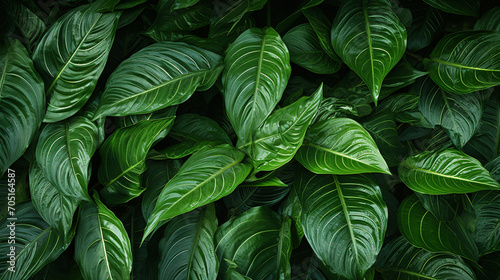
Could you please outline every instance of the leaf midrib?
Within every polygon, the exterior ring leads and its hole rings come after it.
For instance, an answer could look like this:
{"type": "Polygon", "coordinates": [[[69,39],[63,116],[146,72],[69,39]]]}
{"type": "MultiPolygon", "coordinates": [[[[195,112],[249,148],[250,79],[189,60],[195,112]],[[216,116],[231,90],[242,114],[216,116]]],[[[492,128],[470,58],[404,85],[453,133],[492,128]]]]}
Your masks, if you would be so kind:
{"type": "Polygon", "coordinates": [[[190,273],[194,257],[196,247],[197,247],[198,242],[200,242],[200,234],[201,236],[203,222],[207,213],[207,208],[204,208],[200,218],[198,222],[197,221],[196,230],[194,236],[193,235],[194,241],[191,247],[189,259],[188,258],[187,276],[186,280],[190,280],[191,273],[190,273]]]}
{"type": "Polygon", "coordinates": [[[409,165],[408,165],[410,168],[416,171],[433,175],[441,177],[453,179],[476,184],[485,185],[491,187],[491,185],[489,184],[478,181],[471,180],[464,178],[456,177],[449,175],[447,175],[430,170],[425,169],[409,165]]]}
{"type": "Polygon", "coordinates": [[[337,176],[333,175],[336,188],[338,195],[347,224],[349,231],[349,235],[351,239],[352,244],[352,248],[353,248],[356,260],[356,263],[359,263],[359,255],[357,247],[357,243],[356,239],[354,235],[352,223],[349,216],[349,212],[340,185],[339,181],[337,176]]]}
{"type": "MultiPolygon", "coordinates": [[[[371,81],[372,79],[371,90],[372,94],[375,95],[375,91],[374,87],[375,79],[374,69],[373,60],[373,48],[371,38],[371,31],[370,26],[369,17],[367,9],[366,4],[367,3],[363,2],[363,11],[365,19],[366,25],[365,24],[367,38],[369,47],[370,60],[371,72],[371,81]]],[[[375,106],[377,103],[376,98],[375,100],[375,106]]]]}
{"type": "Polygon", "coordinates": [[[109,273],[110,279],[112,280],[114,279],[111,273],[111,270],[109,266],[109,262],[107,254],[106,246],[104,241],[104,237],[103,233],[102,228],[98,206],[96,206],[97,210],[97,218],[99,226],[99,230],[101,238],[101,242],[103,247],[104,256],[108,273],[109,273]]]}
{"type": "Polygon", "coordinates": [[[410,275],[420,277],[425,279],[434,280],[438,280],[440,279],[428,276],[418,273],[404,269],[396,268],[384,268],[379,270],[381,270],[381,272],[388,271],[392,271],[400,273],[404,273],[410,275]]]}
{"type": "MultiPolygon", "coordinates": [[[[258,66],[256,76],[255,87],[254,92],[252,98],[252,110],[251,108],[252,115],[256,115],[255,108],[257,101],[257,96],[260,82],[260,78],[262,70],[262,64],[265,46],[267,32],[265,33],[262,39],[260,51],[259,56],[258,66]]],[[[252,137],[253,132],[251,135],[251,139],[254,137],[252,137]]]]}
{"type": "Polygon", "coordinates": [[[430,58],[430,60],[435,62],[449,66],[471,70],[479,71],[492,72],[500,72],[500,69],[496,69],[480,68],[469,66],[463,65],[456,63],[450,62],[435,58],[430,58]]]}

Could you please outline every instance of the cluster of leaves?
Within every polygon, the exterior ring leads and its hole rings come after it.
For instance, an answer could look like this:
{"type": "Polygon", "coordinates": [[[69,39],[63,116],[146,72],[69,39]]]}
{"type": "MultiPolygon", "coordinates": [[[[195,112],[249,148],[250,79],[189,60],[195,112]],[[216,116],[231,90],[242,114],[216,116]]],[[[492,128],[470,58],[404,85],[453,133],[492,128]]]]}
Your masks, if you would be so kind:
{"type": "Polygon", "coordinates": [[[11,1],[3,4],[0,55],[0,218],[0,279],[464,279],[500,279],[500,98],[495,87],[500,85],[500,9],[493,1],[465,0],[313,0],[298,2],[255,0],[121,0],[11,1]],[[7,218],[16,216],[15,272],[9,271],[9,231],[7,218]],[[15,174],[16,208],[7,208],[11,174],[15,174]]]}

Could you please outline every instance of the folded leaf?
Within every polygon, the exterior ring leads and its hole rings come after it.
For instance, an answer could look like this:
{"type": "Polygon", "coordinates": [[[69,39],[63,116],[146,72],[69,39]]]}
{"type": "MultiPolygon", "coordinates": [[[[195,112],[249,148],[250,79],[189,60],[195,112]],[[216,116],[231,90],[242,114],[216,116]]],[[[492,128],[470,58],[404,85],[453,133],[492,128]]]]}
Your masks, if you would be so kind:
{"type": "Polygon", "coordinates": [[[364,274],[374,263],[383,243],[388,219],[388,211],[379,188],[374,181],[363,175],[350,176],[318,175],[302,170],[298,175],[294,186],[302,207],[301,221],[305,236],[314,251],[331,272],[347,279],[362,279],[364,274]]]}
{"type": "Polygon", "coordinates": [[[398,225],[402,234],[412,245],[426,250],[431,252],[442,253],[449,253],[459,255],[477,262],[479,252],[477,247],[468,231],[460,220],[455,220],[448,222],[440,222],[434,215],[424,208],[417,196],[413,195],[408,197],[402,202],[398,211],[398,225]]]}
{"type": "Polygon", "coordinates": [[[167,226],[165,230],[164,236],[160,242],[159,247],[161,259],[159,265],[160,269],[158,279],[163,279],[182,280],[186,279],[201,280],[216,280],[219,266],[215,252],[215,248],[213,239],[217,226],[217,218],[215,214],[215,208],[211,203],[205,207],[197,209],[177,217],[172,220],[167,226]]]}
{"type": "Polygon", "coordinates": [[[170,117],[161,119],[142,121],[133,126],[119,129],[109,136],[100,149],[101,163],[98,172],[99,181],[104,187],[100,192],[105,202],[112,204],[119,204],[124,203],[140,195],[145,189],[141,184],[141,177],[146,167],[145,162],[148,151],[155,142],[165,137],[171,127],[174,117],[170,117]]]}
{"type": "Polygon", "coordinates": [[[263,29],[251,28],[239,36],[234,43],[229,46],[225,59],[225,68],[222,76],[223,92],[226,108],[226,112],[240,141],[246,143],[252,140],[252,135],[255,131],[271,113],[281,98],[291,73],[288,50],[278,34],[271,28],[263,29]]]}
{"type": "Polygon", "coordinates": [[[388,167],[378,149],[373,139],[367,131],[358,123],[352,119],[344,118],[338,118],[334,119],[329,119],[315,123],[307,132],[305,138],[303,146],[300,148],[295,157],[299,162],[312,172],[320,174],[347,174],[370,173],[377,172],[391,174],[388,167]]]}
{"type": "Polygon", "coordinates": [[[90,4],[71,10],[48,28],[34,52],[33,59],[36,66],[45,82],[48,105],[44,122],[56,122],[67,118],[73,115],[82,108],[90,97],[103,70],[114,39],[119,13],[97,13],[90,4]]]}
{"type": "Polygon", "coordinates": [[[424,152],[407,158],[401,162],[398,171],[400,179],[410,188],[414,191],[420,193],[437,195],[459,193],[469,193],[484,190],[500,190],[500,184],[495,181],[484,167],[475,159],[459,151],[451,149],[434,152],[424,152]]]}
{"type": "Polygon", "coordinates": [[[391,8],[388,0],[355,0],[353,1],[345,1],[335,18],[331,34],[333,48],[343,61],[362,78],[370,90],[373,99],[376,104],[384,78],[402,57],[406,49],[406,40],[407,36],[405,28],[391,8]]]}
{"type": "Polygon", "coordinates": [[[472,16],[477,17],[479,13],[479,8],[480,4],[479,0],[424,0],[424,2],[435,8],[439,9],[445,12],[455,14],[461,15],[472,16]]]}
{"type": "Polygon", "coordinates": [[[290,279],[290,267],[291,241],[290,230],[291,222],[289,218],[283,218],[268,208],[264,207],[254,207],[240,215],[231,219],[219,227],[215,234],[216,253],[220,263],[219,276],[224,277],[229,270],[233,269],[242,275],[254,280],[273,279],[290,279]]]}
{"type": "Polygon", "coordinates": [[[429,73],[430,77],[442,88],[447,91],[457,94],[465,94],[486,89],[500,84],[500,57],[497,55],[500,51],[500,33],[493,31],[463,31],[451,34],[441,39],[432,52],[429,59],[424,59],[424,64],[429,73]]]}
{"type": "Polygon", "coordinates": [[[97,193],[94,193],[94,198],[95,204],[91,202],[84,202],[80,208],[79,217],[79,223],[75,239],[75,258],[85,279],[130,279],[130,274],[132,267],[132,257],[130,240],[122,223],[113,212],[108,209],[99,199],[97,193]]]}
{"type": "Polygon", "coordinates": [[[238,142],[238,148],[250,156],[254,168],[254,172],[263,171],[271,171],[277,169],[291,160],[302,144],[306,131],[310,124],[318,109],[322,99],[323,88],[322,84],[311,97],[303,97],[294,103],[273,112],[255,132],[252,137],[252,141],[246,143],[238,142]]]}
{"type": "Polygon", "coordinates": [[[212,86],[222,70],[222,59],[219,55],[203,49],[180,42],[169,42],[165,41],[148,46],[135,53],[129,58],[122,62],[110,76],[106,84],[105,90],[102,95],[100,103],[94,119],[104,116],[124,116],[132,114],[141,114],[150,113],[156,110],[185,102],[197,90],[201,91],[206,90],[212,86]]]}
{"type": "Polygon", "coordinates": [[[231,193],[247,176],[252,168],[249,164],[241,163],[245,155],[229,145],[225,144],[213,148],[207,147],[197,152],[188,159],[177,173],[165,186],[159,196],[154,210],[149,217],[147,225],[144,232],[143,240],[157,229],[164,222],[174,217],[215,201],[231,193]]]}
{"type": "Polygon", "coordinates": [[[45,98],[42,80],[39,75],[35,70],[27,52],[23,45],[17,39],[1,44],[0,51],[0,94],[0,177],[2,177],[7,168],[19,158],[24,153],[41,124],[45,108],[45,98]]]}

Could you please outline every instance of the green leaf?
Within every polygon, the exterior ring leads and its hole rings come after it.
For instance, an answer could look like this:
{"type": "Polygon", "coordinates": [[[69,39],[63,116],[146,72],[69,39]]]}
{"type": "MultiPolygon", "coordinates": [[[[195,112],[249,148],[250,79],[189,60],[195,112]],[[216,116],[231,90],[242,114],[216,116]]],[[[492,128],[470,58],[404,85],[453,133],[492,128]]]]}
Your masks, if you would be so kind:
{"type": "Polygon", "coordinates": [[[294,187],[302,206],[301,220],[305,235],[314,251],[331,272],[348,279],[362,279],[364,274],[374,263],[383,243],[388,219],[388,211],[379,188],[374,181],[363,175],[350,176],[318,175],[303,171],[298,174],[294,187]]]}
{"type": "Polygon", "coordinates": [[[408,197],[402,202],[398,211],[398,226],[403,236],[414,246],[425,249],[431,252],[456,254],[477,262],[479,252],[477,247],[473,240],[471,235],[465,228],[461,220],[455,220],[448,222],[440,222],[434,215],[424,208],[417,196],[413,195],[408,197]]]}
{"type": "Polygon", "coordinates": [[[500,252],[497,252],[490,254],[480,259],[479,264],[481,267],[481,269],[478,274],[485,277],[481,279],[485,279],[498,280],[500,279],[500,275],[498,272],[498,268],[500,265],[500,252]]]}
{"type": "Polygon", "coordinates": [[[335,61],[339,61],[339,68],[341,65],[341,59],[337,55],[334,50],[331,44],[331,28],[332,24],[328,17],[324,14],[321,8],[315,6],[302,10],[303,13],[308,20],[316,34],[319,40],[320,45],[331,58],[335,61]]]}
{"type": "Polygon", "coordinates": [[[185,162],[177,173],[165,186],[159,196],[154,210],[149,217],[144,235],[143,240],[157,229],[164,222],[174,217],[215,201],[231,193],[247,176],[252,168],[249,164],[241,163],[245,155],[229,145],[225,144],[213,148],[207,147],[197,152],[193,155],[185,162]]]}
{"type": "Polygon", "coordinates": [[[317,111],[322,98],[323,88],[321,84],[312,97],[303,97],[294,103],[273,112],[255,132],[252,137],[252,141],[245,143],[239,141],[237,147],[249,155],[254,168],[254,173],[261,171],[272,171],[282,166],[291,160],[302,144],[306,131],[317,111]]]}
{"type": "Polygon", "coordinates": [[[21,157],[31,142],[41,124],[45,110],[45,99],[42,80],[35,70],[27,52],[23,45],[18,40],[14,40],[1,45],[0,50],[0,162],[0,177],[2,177],[7,168],[20,157],[21,157]]]}
{"type": "Polygon", "coordinates": [[[500,182],[500,155],[494,158],[489,162],[485,165],[485,167],[490,173],[494,179],[498,182],[500,182]]]}
{"type": "Polygon", "coordinates": [[[398,171],[400,179],[410,188],[414,191],[420,193],[437,195],[459,193],[469,193],[484,190],[500,190],[500,184],[495,181],[484,167],[475,159],[459,151],[452,149],[448,149],[435,152],[424,152],[407,158],[401,162],[398,171]]]}
{"type": "Polygon", "coordinates": [[[220,29],[223,25],[235,22],[227,33],[227,35],[229,34],[246,13],[253,11],[260,10],[266,4],[267,0],[234,0],[230,1],[213,1],[213,11],[211,19],[210,33],[213,34],[212,30],[220,29]]]}
{"type": "Polygon", "coordinates": [[[319,174],[347,174],[370,173],[377,172],[391,174],[388,167],[378,149],[373,139],[367,131],[358,123],[352,119],[344,118],[338,118],[317,122],[307,131],[303,146],[300,148],[295,157],[299,162],[312,172],[319,174]]]}
{"type": "Polygon", "coordinates": [[[500,191],[482,191],[473,194],[470,200],[475,213],[476,224],[475,226],[474,239],[479,248],[480,256],[482,256],[496,251],[500,251],[500,191]]]}
{"type": "Polygon", "coordinates": [[[369,1],[361,0],[345,1],[338,13],[334,21],[331,33],[333,47],[338,55],[367,84],[373,99],[376,105],[378,99],[384,78],[403,56],[406,48],[406,29],[393,12],[389,3],[387,0],[373,0],[369,1]]]}
{"type": "MultiPolygon", "coordinates": [[[[173,117],[176,116],[176,111],[178,106],[170,106],[172,107],[167,107],[163,109],[158,110],[151,113],[145,114],[133,115],[129,115],[122,117],[114,118],[114,124],[119,128],[127,127],[132,126],[142,121],[147,120],[161,119],[169,117],[173,117]]],[[[93,107],[95,109],[99,106],[98,105],[93,107]]],[[[91,113],[95,113],[95,110],[91,113]]]]}
{"type": "Polygon", "coordinates": [[[104,201],[111,204],[119,204],[124,203],[138,196],[145,190],[141,183],[141,177],[146,167],[145,162],[148,151],[155,142],[165,137],[171,127],[174,117],[169,117],[161,119],[142,121],[133,126],[119,129],[109,136],[100,149],[101,164],[98,171],[99,182],[105,187],[100,192],[104,201]]]}
{"type": "Polygon", "coordinates": [[[222,58],[218,55],[209,51],[180,42],[163,42],[154,44],[142,49],[120,64],[107,80],[106,87],[94,119],[104,116],[124,116],[132,114],[141,114],[150,113],[156,110],[185,102],[196,90],[201,91],[206,90],[212,86],[222,70],[222,58]]]}
{"type": "Polygon", "coordinates": [[[226,108],[226,112],[240,141],[244,144],[253,140],[252,135],[271,113],[281,98],[291,73],[288,50],[278,34],[271,28],[263,29],[251,28],[239,36],[234,43],[229,46],[225,59],[225,68],[222,76],[223,92],[226,108]]]}
{"type": "Polygon", "coordinates": [[[484,101],[484,97],[481,92],[478,92],[465,95],[459,95],[447,92],[442,89],[438,86],[428,77],[414,84],[414,90],[420,94],[419,105],[419,110],[432,126],[440,125],[449,136],[456,147],[460,149],[471,139],[478,129],[483,111],[484,101]]]}
{"type": "Polygon", "coordinates": [[[0,249],[2,252],[0,259],[0,279],[10,279],[23,280],[28,279],[46,265],[56,259],[70,244],[74,234],[72,233],[65,238],[56,231],[56,229],[48,225],[37,212],[30,201],[16,205],[16,217],[18,221],[3,220],[0,230],[0,249]],[[10,265],[11,246],[15,248],[14,252],[15,256],[14,267],[14,272],[8,269],[10,265]],[[15,231],[15,239],[10,238],[12,229],[15,231]],[[8,227],[13,223],[15,224],[15,229],[8,227]],[[15,240],[14,244],[11,240],[15,240]]]}
{"type": "Polygon", "coordinates": [[[320,42],[312,26],[308,22],[295,27],[289,31],[283,36],[283,40],[290,52],[290,58],[292,62],[316,74],[332,74],[338,71],[343,63],[333,60],[323,49],[320,44],[320,42]]]}
{"type": "Polygon", "coordinates": [[[289,260],[292,249],[290,231],[291,221],[287,218],[283,218],[268,208],[264,207],[254,207],[240,215],[231,219],[219,227],[215,234],[216,253],[220,263],[219,275],[222,277],[226,276],[228,269],[232,268],[242,275],[254,280],[273,279],[290,279],[290,265],[289,260]]]}
{"type": "Polygon", "coordinates": [[[30,167],[29,176],[29,180],[30,192],[33,205],[37,210],[40,215],[49,225],[58,231],[60,235],[65,236],[69,234],[72,227],[73,217],[76,210],[81,200],[77,198],[70,197],[63,194],[46,179],[41,169],[35,161],[30,167]]]}
{"type": "Polygon", "coordinates": [[[25,6],[18,2],[14,1],[6,1],[6,5],[5,9],[9,14],[14,21],[16,27],[20,33],[20,38],[30,54],[32,52],[46,28],[44,22],[35,14],[29,9],[25,6]]]}
{"type": "Polygon", "coordinates": [[[84,202],[81,206],[79,214],[79,223],[77,233],[75,237],[75,258],[85,279],[130,279],[130,274],[132,267],[132,257],[130,240],[122,223],[113,212],[108,209],[99,199],[97,193],[94,193],[94,198],[95,204],[90,202],[84,202]]]}
{"type": "Polygon", "coordinates": [[[449,13],[461,15],[472,16],[477,17],[479,13],[479,8],[480,4],[479,0],[422,0],[426,3],[435,8],[443,11],[449,13]]]}
{"type": "Polygon", "coordinates": [[[500,51],[500,33],[493,31],[463,31],[453,33],[441,39],[430,55],[430,58],[424,60],[424,64],[429,73],[430,77],[442,88],[447,91],[457,94],[465,94],[489,88],[500,84],[500,57],[497,55],[500,51]]]}
{"type": "Polygon", "coordinates": [[[215,252],[215,248],[213,239],[217,226],[217,218],[215,214],[215,208],[212,203],[205,207],[197,209],[177,217],[167,224],[163,238],[160,242],[159,247],[161,258],[159,265],[160,269],[158,279],[194,279],[209,279],[216,280],[219,266],[215,252]]]}
{"type": "Polygon", "coordinates": [[[420,3],[415,3],[415,5],[411,6],[414,18],[413,23],[408,30],[408,50],[413,52],[418,51],[428,46],[435,41],[445,27],[445,20],[443,14],[438,10],[431,7],[425,6],[420,3]]]}
{"type": "Polygon", "coordinates": [[[485,13],[477,20],[473,30],[483,30],[496,31],[500,31],[500,6],[498,6],[494,8],[490,10],[489,10],[485,13]]]}
{"type": "Polygon", "coordinates": [[[420,193],[415,193],[421,202],[425,209],[431,213],[439,220],[445,222],[453,220],[456,216],[461,210],[464,197],[463,195],[454,194],[446,195],[428,195],[420,193]]]}
{"type": "Polygon", "coordinates": [[[33,59],[36,66],[45,82],[47,99],[48,99],[47,111],[44,120],[46,122],[55,122],[68,118],[81,109],[90,97],[103,70],[114,39],[119,13],[109,13],[103,14],[94,11],[90,5],[84,5],[70,11],[48,28],[34,52],[33,59]]]}
{"type": "Polygon", "coordinates": [[[406,280],[431,279],[435,280],[440,279],[451,279],[476,280],[475,274],[461,258],[453,255],[442,253],[435,253],[429,252],[423,249],[412,246],[404,237],[399,237],[384,246],[380,253],[379,258],[376,264],[377,270],[381,271],[383,279],[397,279],[406,280]]]}
{"type": "Polygon", "coordinates": [[[238,215],[254,207],[261,206],[271,207],[277,204],[284,199],[285,196],[290,192],[290,188],[286,187],[279,186],[261,187],[253,187],[239,186],[229,195],[223,198],[224,203],[228,209],[231,216],[238,215]]]}
{"type": "Polygon", "coordinates": [[[96,125],[85,117],[77,116],[62,122],[48,124],[42,131],[39,138],[36,150],[36,160],[42,170],[45,177],[61,194],[80,199],[90,201],[90,197],[88,193],[88,183],[90,179],[90,172],[89,167],[91,158],[96,150],[98,143],[98,133],[96,125]]]}
{"type": "Polygon", "coordinates": [[[297,6],[296,6],[295,10],[284,19],[276,26],[276,30],[280,33],[284,33],[294,21],[295,21],[300,17],[302,13],[301,12],[309,8],[317,6],[323,2],[323,0],[301,0],[297,6]]]}

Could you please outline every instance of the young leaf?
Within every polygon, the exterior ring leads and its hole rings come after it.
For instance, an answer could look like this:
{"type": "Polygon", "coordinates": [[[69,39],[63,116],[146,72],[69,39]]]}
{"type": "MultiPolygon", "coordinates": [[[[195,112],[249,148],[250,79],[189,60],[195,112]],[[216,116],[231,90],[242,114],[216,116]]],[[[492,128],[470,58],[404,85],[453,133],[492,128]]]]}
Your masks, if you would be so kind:
{"type": "Polygon", "coordinates": [[[480,4],[479,0],[424,0],[424,2],[435,8],[443,11],[449,13],[461,15],[472,16],[477,17],[479,13],[479,8],[480,4]]]}
{"type": "Polygon", "coordinates": [[[160,269],[158,279],[166,279],[179,280],[183,279],[216,280],[219,265],[216,257],[213,238],[217,227],[217,218],[215,214],[215,208],[212,203],[205,207],[199,208],[175,218],[167,225],[163,238],[160,242],[159,247],[161,259],[159,265],[160,269]]]}
{"type": "Polygon", "coordinates": [[[290,232],[291,222],[289,218],[283,218],[268,208],[264,207],[255,207],[230,220],[219,227],[215,234],[216,253],[220,263],[219,275],[224,278],[229,269],[233,269],[242,275],[254,280],[275,279],[290,279],[290,265],[289,260],[292,249],[290,232]]]}
{"type": "Polygon", "coordinates": [[[81,109],[90,97],[103,70],[114,39],[119,13],[97,13],[90,4],[73,9],[48,28],[34,52],[33,59],[45,82],[48,104],[44,122],[56,122],[68,118],[81,109]]]}
{"type": "Polygon", "coordinates": [[[401,232],[406,239],[413,245],[431,252],[456,254],[477,262],[479,251],[470,234],[466,229],[461,220],[455,220],[448,222],[441,222],[423,206],[417,196],[413,195],[408,197],[402,202],[398,211],[398,225],[401,232]]]}
{"type": "Polygon", "coordinates": [[[166,221],[174,217],[215,201],[231,193],[248,175],[251,169],[249,164],[241,163],[245,155],[227,144],[212,148],[208,147],[197,152],[188,159],[177,173],[165,186],[159,196],[154,210],[149,217],[144,233],[143,240],[166,221]]]}
{"type": "Polygon", "coordinates": [[[333,273],[348,279],[362,279],[367,270],[374,264],[384,240],[388,216],[388,211],[379,188],[374,181],[363,175],[350,176],[318,175],[303,171],[298,174],[295,186],[302,208],[301,220],[305,235],[314,251],[333,273]]]}
{"type": "Polygon", "coordinates": [[[331,33],[332,45],[336,52],[349,67],[367,84],[373,99],[376,105],[378,99],[384,78],[402,57],[405,51],[407,38],[406,29],[392,10],[388,0],[355,0],[353,1],[345,1],[338,13],[334,21],[331,33]]]}
{"type": "Polygon", "coordinates": [[[85,117],[77,116],[62,122],[49,124],[43,129],[39,137],[36,152],[37,161],[46,179],[64,195],[84,200],[90,201],[90,197],[88,193],[88,183],[90,179],[90,172],[89,168],[90,160],[97,148],[98,142],[98,133],[96,125],[85,117]]]}
{"type": "Polygon", "coordinates": [[[206,90],[212,86],[222,70],[222,58],[214,53],[185,43],[165,41],[148,46],[135,53],[129,58],[121,63],[111,75],[107,81],[105,90],[102,95],[100,103],[94,119],[104,116],[124,116],[132,114],[141,114],[150,113],[156,110],[185,102],[197,90],[201,91],[206,90]]]}
{"type": "Polygon", "coordinates": [[[169,117],[161,119],[142,121],[133,126],[119,129],[112,134],[104,143],[99,151],[102,161],[98,171],[98,176],[100,183],[105,186],[100,193],[105,201],[111,204],[119,204],[124,203],[140,195],[144,190],[140,183],[142,174],[146,167],[145,162],[148,151],[155,142],[165,137],[169,130],[173,121],[173,117],[169,117]]]}
{"type": "Polygon", "coordinates": [[[500,51],[500,33],[493,31],[463,31],[453,33],[441,39],[430,55],[430,58],[424,60],[424,64],[432,80],[445,90],[457,94],[465,94],[489,88],[500,84],[500,56],[497,55],[500,51]]]}
{"type": "Polygon", "coordinates": [[[27,52],[23,45],[17,39],[3,43],[0,47],[0,139],[0,177],[2,177],[7,168],[20,157],[21,157],[31,142],[41,124],[45,110],[45,98],[42,80],[39,75],[35,70],[27,52]]]}
{"type": "Polygon", "coordinates": [[[322,98],[323,88],[321,84],[312,97],[303,97],[294,103],[283,108],[277,110],[269,117],[264,122],[254,133],[251,142],[243,143],[239,141],[238,148],[250,156],[254,168],[254,172],[263,171],[271,171],[277,169],[291,160],[299,148],[302,144],[306,131],[317,111],[322,98]]]}
{"type": "Polygon", "coordinates": [[[358,123],[352,119],[344,118],[339,118],[335,119],[328,119],[314,124],[307,132],[305,138],[304,143],[297,153],[295,157],[299,162],[312,172],[319,174],[347,174],[370,173],[377,172],[391,174],[387,165],[379,151],[373,139],[367,131],[358,123]]]}
{"type": "Polygon", "coordinates": [[[234,43],[229,46],[225,60],[225,68],[222,76],[223,92],[226,108],[226,112],[240,141],[244,144],[253,140],[252,135],[255,131],[271,113],[281,98],[291,73],[288,50],[278,34],[271,28],[263,29],[251,28],[239,36],[234,43]]]}
{"type": "Polygon", "coordinates": [[[97,193],[94,193],[94,198],[95,204],[91,202],[84,202],[81,206],[79,214],[79,223],[75,239],[75,258],[85,279],[129,279],[132,266],[132,257],[130,240],[122,223],[113,212],[108,209],[99,199],[97,193]]]}
{"type": "Polygon", "coordinates": [[[401,162],[398,171],[400,179],[410,188],[414,191],[426,194],[438,195],[458,193],[469,193],[484,190],[500,190],[500,184],[495,181],[484,167],[475,159],[459,151],[451,149],[434,152],[424,152],[407,158],[401,162]]]}

